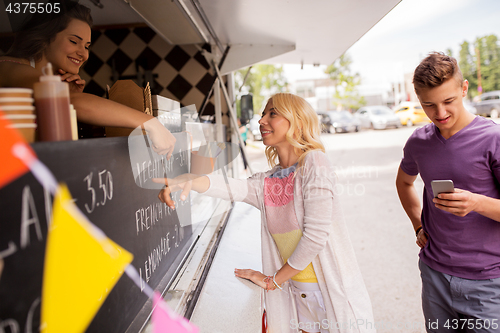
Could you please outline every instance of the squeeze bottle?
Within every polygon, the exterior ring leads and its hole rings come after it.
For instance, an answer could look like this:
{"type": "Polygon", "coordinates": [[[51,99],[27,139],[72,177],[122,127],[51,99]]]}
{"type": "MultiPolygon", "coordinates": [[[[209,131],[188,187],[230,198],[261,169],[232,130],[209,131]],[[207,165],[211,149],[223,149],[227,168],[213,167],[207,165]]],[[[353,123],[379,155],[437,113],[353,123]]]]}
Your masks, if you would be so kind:
{"type": "Polygon", "coordinates": [[[59,141],[72,140],[71,122],[69,106],[69,84],[61,81],[61,77],[57,75],[53,75],[52,66],[50,62],[42,70],[43,75],[40,78],[40,82],[34,83],[34,96],[37,115],[39,138],[40,141],[59,141]]]}

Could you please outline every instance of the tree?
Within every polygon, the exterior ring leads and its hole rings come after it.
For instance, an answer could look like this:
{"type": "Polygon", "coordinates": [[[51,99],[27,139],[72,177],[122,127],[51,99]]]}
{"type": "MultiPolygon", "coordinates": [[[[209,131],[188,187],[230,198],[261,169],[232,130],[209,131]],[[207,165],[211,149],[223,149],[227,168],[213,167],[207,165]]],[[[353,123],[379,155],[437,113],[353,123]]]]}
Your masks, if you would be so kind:
{"type": "MultiPolygon", "coordinates": [[[[286,80],[282,66],[267,65],[263,64],[259,64],[252,67],[246,81],[243,85],[242,93],[249,93],[253,94],[253,98],[254,112],[256,113],[260,112],[267,97],[275,93],[285,91],[288,84],[286,80]]],[[[249,68],[241,69],[234,73],[236,89],[240,88],[243,82],[245,76],[249,68]]],[[[240,102],[236,102],[238,115],[240,113],[240,102]]]]}
{"type": "Polygon", "coordinates": [[[361,84],[361,80],[358,73],[351,73],[350,66],[352,61],[348,54],[344,54],[333,63],[334,64],[329,65],[325,71],[333,82],[335,87],[334,100],[335,103],[342,108],[347,109],[357,109],[366,103],[363,97],[358,95],[357,86],[361,84]]]}
{"type": "Polygon", "coordinates": [[[462,72],[464,78],[466,78],[469,82],[469,90],[468,94],[470,98],[472,95],[472,91],[477,91],[477,76],[475,76],[476,68],[474,64],[474,58],[470,52],[470,45],[466,40],[460,45],[459,58],[459,66],[462,72]]]}
{"type": "Polygon", "coordinates": [[[485,92],[495,90],[500,90],[500,47],[498,43],[498,38],[494,35],[489,35],[479,38],[477,38],[474,46],[479,50],[480,54],[481,73],[482,83],[482,90],[485,92]]]}
{"type": "Polygon", "coordinates": [[[469,96],[473,97],[478,95],[478,63],[480,67],[482,92],[496,90],[500,90],[500,47],[498,39],[496,35],[488,35],[476,38],[472,45],[466,41],[461,44],[461,48],[459,54],[459,64],[465,79],[469,80],[469,96]]]}

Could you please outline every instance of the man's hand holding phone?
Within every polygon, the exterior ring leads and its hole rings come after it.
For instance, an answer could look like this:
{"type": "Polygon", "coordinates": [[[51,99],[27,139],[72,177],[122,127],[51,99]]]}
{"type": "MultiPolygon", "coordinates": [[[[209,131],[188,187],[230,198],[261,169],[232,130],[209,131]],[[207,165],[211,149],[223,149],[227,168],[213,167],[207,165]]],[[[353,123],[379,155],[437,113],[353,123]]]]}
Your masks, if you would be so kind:
{"type": "Polygon", "coordinates": [[[471,193],[471,192],[455,188],[451,180],[442,180],[438,181],[432,181],[431,184],[434,195],[433,203],[434,202],[436,208],[440,209],[461,217],[465,216],[476,209],[478,203],[477,194],[471,193]]]}

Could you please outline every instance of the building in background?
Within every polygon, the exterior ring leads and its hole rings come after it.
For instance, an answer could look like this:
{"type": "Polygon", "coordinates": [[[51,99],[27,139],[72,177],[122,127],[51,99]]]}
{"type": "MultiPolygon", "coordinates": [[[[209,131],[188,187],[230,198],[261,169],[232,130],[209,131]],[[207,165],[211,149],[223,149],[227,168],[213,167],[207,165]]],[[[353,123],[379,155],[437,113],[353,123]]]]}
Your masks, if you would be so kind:
{"type": "Polygon", "coordinates": [[[326,78],[319,79],[312,79],[298,80],[289,84],[290,91],[302,97],[308,101],[315,110],[320,111],[332,111],[336,109],[333,103],[333,97],[335,90],[334,84],[330,79],[326,78]]]}

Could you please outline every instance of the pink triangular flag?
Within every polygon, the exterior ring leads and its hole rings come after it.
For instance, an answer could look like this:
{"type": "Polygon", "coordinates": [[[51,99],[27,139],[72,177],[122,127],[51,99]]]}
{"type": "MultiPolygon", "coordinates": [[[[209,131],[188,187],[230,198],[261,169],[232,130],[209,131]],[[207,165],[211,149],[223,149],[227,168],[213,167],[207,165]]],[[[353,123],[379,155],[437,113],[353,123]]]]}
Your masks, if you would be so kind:
{"type": "Polygon", "coordinates": [[[198,333],[200,329],[188,321],[188,320],[169,309],[159,293],[155,292],[153,304],[153,312],[152,317],[153,329],[153,333],[198,333]]]}

